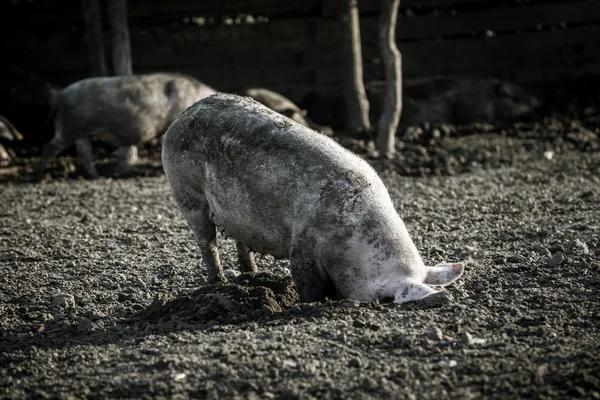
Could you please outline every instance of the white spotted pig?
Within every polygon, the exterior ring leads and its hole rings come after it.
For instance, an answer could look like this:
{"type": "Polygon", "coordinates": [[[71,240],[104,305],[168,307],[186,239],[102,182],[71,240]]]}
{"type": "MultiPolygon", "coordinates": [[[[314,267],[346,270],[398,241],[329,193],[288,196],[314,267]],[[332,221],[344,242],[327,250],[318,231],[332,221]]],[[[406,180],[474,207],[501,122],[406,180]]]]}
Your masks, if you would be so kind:
{"type": "Polygon", "coordinates": [[[209,280],[213,282],[224,280],[216,238],[217,227],[237,241],[242,271],[257,271],[252,252],[267,253],[279,258],[290,258],[292,276],[302,302],[322,301],[327,297],[336,299],[349,298],[364,301],[392,299],[399,302],[421,299],[435,292],[429,285],[445,285],[461,277],[463,264],[441,264],[433,267],[425,266],[381,179],[368,163],[339,145],[335,141],[281,115],[251,99],[224,93],[218,93],[196,103],[184,112],[169,128],[163,138],[162,161],[175,201],[192,229],[207,267],[209,280]]]}

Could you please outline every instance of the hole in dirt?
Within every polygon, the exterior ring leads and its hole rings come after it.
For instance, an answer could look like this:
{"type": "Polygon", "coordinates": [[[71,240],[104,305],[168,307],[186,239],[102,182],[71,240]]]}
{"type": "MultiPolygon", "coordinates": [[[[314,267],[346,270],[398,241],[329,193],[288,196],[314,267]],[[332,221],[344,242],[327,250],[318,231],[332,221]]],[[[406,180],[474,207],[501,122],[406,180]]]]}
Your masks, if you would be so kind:
{"type": "Polygon", "coordinates": [[[256,274],[243,274],[224,283],[203,286],[191,293],[182,295],[170,300],[166,295],[157,297],[153,303],[137,317],[141,319],[155,321],[168,321],[174,318],[196,323],[217,320],[224,322],[240,322],[253,320],[289,309],[300,301],[294,284],[291,277],[266,273],[258,273],[256,274]]]}

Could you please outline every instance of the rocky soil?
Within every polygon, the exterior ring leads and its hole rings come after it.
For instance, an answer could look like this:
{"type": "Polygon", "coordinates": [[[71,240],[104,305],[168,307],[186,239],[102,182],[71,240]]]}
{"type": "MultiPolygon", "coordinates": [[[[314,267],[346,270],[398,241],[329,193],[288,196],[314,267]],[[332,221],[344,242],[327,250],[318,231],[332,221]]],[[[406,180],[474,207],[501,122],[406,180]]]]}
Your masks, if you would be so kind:
{"type": "MultiPolygon", "coordinates": [[[[79,176],[69,155],[54,161],[44,182],[32,183],[28,171],[36,157],[24,154],[14,166],[0,170],[0,398],[102,398],[409,399],[600,398],[600,129],[598,108],[588,107],[567,114],[550,116],[536,122],[471,127],[427,126],[406,131],[395,160],[375,160],[368,142],[342,137],[336,139],[368,158],[377,168],[426,263],[462,260],[469,262],[464,278],[446,288],[442,301],[401,304],[360,303],[351,300],[299,305],[286,260],[258,256],[259,275],[237,275],[235,244],[222,240],[222,260],[230,278],[226,284],[208,286],[199,252],[188,227],[174,205],[161,169],[156,146],[144,149],[144,164],[134,177],[86,181],[79,176]]],[[[109,165],[110,157],[99,159],[101,166],[109,165]]]]}

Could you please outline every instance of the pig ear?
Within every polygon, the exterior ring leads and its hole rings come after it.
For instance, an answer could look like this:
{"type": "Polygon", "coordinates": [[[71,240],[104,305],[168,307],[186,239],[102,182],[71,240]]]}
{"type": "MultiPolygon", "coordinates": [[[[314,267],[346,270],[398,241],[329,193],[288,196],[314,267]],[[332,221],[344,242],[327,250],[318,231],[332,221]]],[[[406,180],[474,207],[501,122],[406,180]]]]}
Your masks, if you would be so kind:
{"type": "Polygon", "coordinates": [[[464,270],[464,265],[461,263],[451,263],[447,264],[439,264],[433,267],[427,267],[427,274],[424,283],[430,285],[437,286],[435,285],[441,286],[446,285],[456,280],[463,274],[464,270]]]}

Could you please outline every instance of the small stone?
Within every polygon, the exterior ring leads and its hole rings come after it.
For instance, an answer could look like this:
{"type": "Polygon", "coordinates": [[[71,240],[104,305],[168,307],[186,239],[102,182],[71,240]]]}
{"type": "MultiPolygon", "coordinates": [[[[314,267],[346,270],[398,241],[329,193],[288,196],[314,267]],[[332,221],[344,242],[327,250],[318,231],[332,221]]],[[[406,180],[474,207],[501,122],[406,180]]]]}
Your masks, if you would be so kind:
{"type": "Polygon", "coordinates": [[[499,256],[501,257],[497,257],[493,260],[496,265],[501,265],[506,264],[507,260],[503,257],[499,256]]]}
{"type": "Polygon", "coordinates": [[[551,267],[555,267],[559,265],[564,261],[564,257],[562,253],[558,253],[551,257],[546,260],[546,266],[551,267]]]}
{"type": "Polygon", "coordinates": [[[526,261],[525,257],[524,257],[520,255],[514,255],[510,256],[505,260],[511,263],[523,263],[526,261]]]}
{"type": "Polygon", "coordinates": [[[184,373],[178,373],[173,376],[173,380],[176,381],[180,381],[186,378],[187,375],[184,373]]]}
{"type": "Polygon", "coordinates": [[[357,358],[353,358],[349,360],[348,365],[348,366],[358,368],[360,368],[362,364],[361,360],[357,358]]]}
{"type": "Polygon", "coordinates": [[[340,302],[340,306],[344,307],[353,308],[359,307],[360,303],[358,301],[350,299],[345,299],[340,302]]]}
{"type": "Polygon", "coordinates": [[[138,277],[134,279],[132,283],[133,285],[145,290],[147,287],[146,283],[140,278],[138,277]]]}
{"type": "Polygon", "coordinates": [[[52,305],[57,307],[66,308],[74,308],[75,306],[75,299],[73,295],[69,294],[60,294],[55,296],[51,299],[51,301],[52,305]]]}
{"type": "Polygon", "coordinates": [[[235,278],[239,276],[240,274],[240,272],[236,270],[232,269],[227,269],[223,271],[223,275],[228,279],[235,278]]]}
{"type": "Polygon", "coordinates": [[[363,319],[362,318],[358,318],[353,321],[353,326],[358,328],[362,328],[367,326],[367,322],[363,319]]]}
{"type": "Polygon", "coordinates": [[[467,332],[466,332],[460,335],[460,341],[465,344],[471,344],[473,338],[471,334],[467,332]]]}
{"type": "Polygon", "coordinates": [[[565,251],[565,249],[563,245],[561,244],[554,244],[549,247],[551,248],[549,248],[552,253],[562,252],[563,254],[565,251]]]}
{"type": "Polygon", "coordinates": [[[428,307],[439,307],[449,303],[452,301],[452,296],[449,292],[441,291],[442,292],[437,292],[430,295],[422,299],[415,301],[419,304],[428,307]]]}
{"type": "Polygon", "coordinates": [[[88,318],[92,321],[96,321],[106,317],[106,316],[107,315],[102,312],[98,311],[94,311],[90,310],[91,311],[87,311],[84,313],[84,317],[88,318]]]}
{"type": "Polygon", "coordinates": [[[441,329],[437,327],[436,327],[427,333],[427,338],[431,340],[440,341],[443,339],[443,333],[441,329]]]}
{"type": "Polygon", "coordinates": [[[88,332],[93,330],[94,329],[94,325],[92,321],[90,319],[86,318],[80,318],[77,324],[77,330],[81,332],[88,332]]]}
{"type": "Polygon", "coordinates": [[[576,239],[575,241],[574,248],[575,252],[577,252],[579,254],[586,255],[590,254],[589,248],[588,248],[587,244],[580,240],[581,239],[576,239]]]}
{"type": "Polygon", "coordinates": [[[48,313],[43,313],[41,317],[42,321],[45,322],[50,322],[54,320],[54,316],[52,314],[48,313]]]}
{"type": "Polygon", "coordinates": [[[537,243],[533,246],[533,250],[539,254],[541,256],[546,256],[550,257],[552,254],[549,250],[549,249],[538,243],[537,243]]]}
{"type": "Polygon", "coordinates": [[[132,299],[132,295],[127,293],[121,292],[122,293],[118,293],[117,298],[118,301],[120,302],[131,301],[132,299]]]}
{"type": "Polygon", "coordinates": [[[468,332],[464,332],[460,337],[460,341],[465,344],[470,345],[481,344],[485,344],[485,339],[478,338],[474,337],[469,333],[468,332]]]}
{"type": "Polygon", "coordinates": [[[438,254],[442,255],[446,253],[444,250],[436,246],[432,246],[429,251],[431,255],[432,254],[438,254]]]}
{"type": "Polygon", "coordinates": [[[457,364],[458,363],[454,360],[445,361],[447,360],[443,360],[438,362],[438,365],[441,367],[454,368],[457,364]]]}
{"type": "Polygon", "coordinates": [[[298,364],[297,363],[296,361],[289,359],[285,359],[287,360],[283,360],[282,365],[283,367],[296,368],[298,364]]]}

